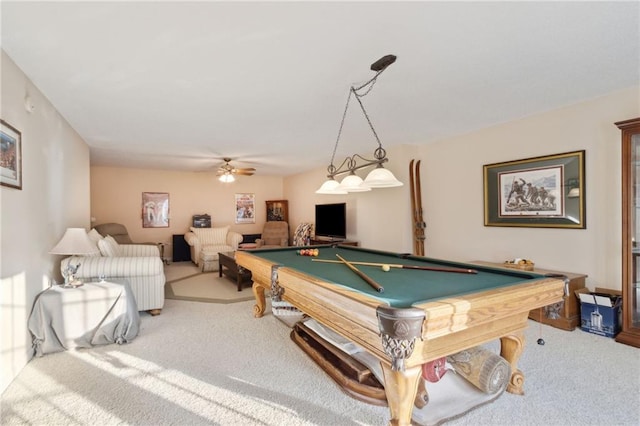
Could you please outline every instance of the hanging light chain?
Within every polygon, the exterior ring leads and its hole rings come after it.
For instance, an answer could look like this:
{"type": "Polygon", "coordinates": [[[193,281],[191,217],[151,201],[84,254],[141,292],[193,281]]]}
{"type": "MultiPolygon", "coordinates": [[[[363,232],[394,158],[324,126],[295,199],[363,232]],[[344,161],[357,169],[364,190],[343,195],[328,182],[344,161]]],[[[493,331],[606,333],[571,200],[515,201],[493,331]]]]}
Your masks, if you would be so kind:
{"type": "MultiPolygon", "coordinates": [[[[365,108],[360,98],[369,94],[375,85],[377,78],[386,68],[390,64],[386,64],[383,69],[377,70],[375,75],[371,79],[357,87],[351,86],[349,92],[343,113],[332,155],[330,164],[327,168],[328,173],[328,177],[333,178],[335,175],[362,168],[376,163],[380,165],[384,162],[388,161],[386,157],[386,151],[382,148],[382,144],[365,108]],[[356,154],[345,159],[337,169],[334,164],[335,157],[345,121],[352,93],[354,95],[378,144],[378,146],[374,152],[375,160],[369,160],[356,154]],[[357,166],[355,158],[358,157],[368,162],[368,164],[357,166]],[[345,163],[348,170],[341,171],[345,163]],[[368,89],[363,93],[357,93],[364,88],[368,89]]],[[[392,64],[396,57],[393,57],[392,64]]]]}
{"type": "Polygon", "coordinates": [[[369,126],[373,133],[378,143],[378,147],[381,148],[381,143],[378,136],[368,115],[360,98],[353,88],[351,90],[355,95],[358,102],[369,125],[369,126]]]}
{"type": "Polygon", "coordinates": [[[329,174],[333,176],[337,170],[334,165],[334,161],[338,145],[346,117],[352,92],[350,89],[349,93],[344,110],[339,128],[338,134],[336,140],[333,151],[330,164],[327,169],[329,174]]]}

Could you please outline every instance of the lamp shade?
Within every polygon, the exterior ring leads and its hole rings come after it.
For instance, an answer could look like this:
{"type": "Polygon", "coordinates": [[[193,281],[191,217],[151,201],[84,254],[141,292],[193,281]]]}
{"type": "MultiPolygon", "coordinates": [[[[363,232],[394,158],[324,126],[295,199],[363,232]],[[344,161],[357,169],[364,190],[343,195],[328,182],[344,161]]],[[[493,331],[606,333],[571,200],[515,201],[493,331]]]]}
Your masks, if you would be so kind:
{"type": "Polygon", "coordinates": [[[403,186],[403,183],[396,179],[392,172],[382,167],[379,167],[372,170],[367,176],[364,181],[365,184],[371,188],[379,188],[394,187],[403,186]]]}
{"type": "Polygon", "coordinates": [[[358,176],[354,172],[343,179],[339,186],[338,185],[338,190],[341,190],[349,192],[360,192],[371,191],[371,188],[363,183],[364,181],[358,176]]]}
{"type": "Polygon", "coordinates": [[[62,238],[50,252],[51,254],[70,255],[86,255],[99,253],[98,249],[90,240],[85,229],[83,228],[68,228],[62,238]]]}
{"type": "Polygon", "coordinates": [[[322,184],[320,188],[315,192],[318,194],[336,195],[347,194],[347,192],[338,188],[340,184],[339,182],[332,178],[330,178],[322,184]]]}

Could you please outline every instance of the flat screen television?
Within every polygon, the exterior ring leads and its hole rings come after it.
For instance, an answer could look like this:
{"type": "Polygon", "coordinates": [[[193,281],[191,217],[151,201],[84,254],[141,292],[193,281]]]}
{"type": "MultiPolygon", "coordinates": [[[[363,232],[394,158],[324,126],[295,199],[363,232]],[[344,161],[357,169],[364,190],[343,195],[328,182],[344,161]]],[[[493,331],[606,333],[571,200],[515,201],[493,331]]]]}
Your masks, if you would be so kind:
{"type": "Polygon", "coordinates": [[[339,239],[346,239],[346,203],[336,203],[332,204],[319,204],[315,205],[315,236],[332,240],[339,239]]]}

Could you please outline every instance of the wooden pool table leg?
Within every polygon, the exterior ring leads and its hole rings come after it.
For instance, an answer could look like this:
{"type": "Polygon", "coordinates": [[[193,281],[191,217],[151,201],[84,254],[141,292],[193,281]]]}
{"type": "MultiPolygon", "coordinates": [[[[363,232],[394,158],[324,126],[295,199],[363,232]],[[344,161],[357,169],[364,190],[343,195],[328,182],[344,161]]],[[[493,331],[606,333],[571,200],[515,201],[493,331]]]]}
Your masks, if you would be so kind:
{"type": "Polygon", "coordinates": [[[253,293],[256,300],[256,304],[254,306],[253,310],[255,318],[259,318],[263,316],[266,308],[265,288],[256,281],[253,282],[252,289],[253,293]]]}
{"type": "Polygon", "coordinates": [[[404,371],[393,371],[388,363],[381,362],[385,383],[385,392],[391,416],[389,424],[393,426],[406,426],[411,425],[411,416],[422,370],[422,366],[418,366],[404,369],[404,371]]]}
{"type": "Polygon", "coordinates": [[[521,331],[501,338],[501,356],[511,364],[511,378],[506,390],[511,393],[519,395],[523,395],[524,391],[523,387],[524,383],[524,374],[516,367],[523,350],[525,342],[524,332],[521,331]]]}

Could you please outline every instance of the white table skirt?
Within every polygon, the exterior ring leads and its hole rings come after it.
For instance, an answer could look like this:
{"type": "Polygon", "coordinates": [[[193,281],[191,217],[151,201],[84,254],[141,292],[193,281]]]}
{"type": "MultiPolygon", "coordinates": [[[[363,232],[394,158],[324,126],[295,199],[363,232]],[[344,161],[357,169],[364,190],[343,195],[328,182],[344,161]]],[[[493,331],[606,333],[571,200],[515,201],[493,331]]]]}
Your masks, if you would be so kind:
{"type": "Polygon", "coordinates": [[[55,286],[45,290],[36,297],[28,323],[28,327],[33,337],[33,347],[37,356],[79,347],[88,348],[97,345],[113,343],[121,344],[132,341],[139,333],[140,321],[136,302],[128,282],[124,281],[119,283],[109,282],[96,282],[88,283],[76,288],[64,288],[55,286]]]}

